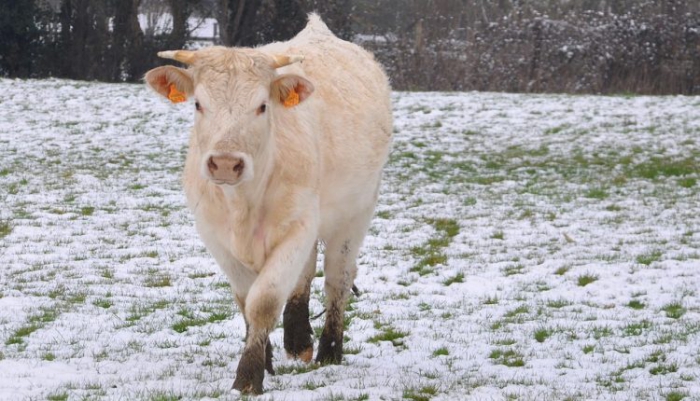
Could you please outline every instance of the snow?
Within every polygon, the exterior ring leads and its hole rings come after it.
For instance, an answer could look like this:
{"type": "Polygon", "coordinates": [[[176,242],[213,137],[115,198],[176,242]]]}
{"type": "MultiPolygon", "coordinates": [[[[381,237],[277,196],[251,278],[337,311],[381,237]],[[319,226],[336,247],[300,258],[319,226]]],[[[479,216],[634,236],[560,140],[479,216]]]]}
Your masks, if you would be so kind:
{"type": "MultiPolygon", "coordinates": [[[[559,399],[654,400],[677,394],[700,400],[700,293],[700,222],[699,209],[700,99],[691,97],[611,97],[477,93],[398,93],[393,94],[396,138],[374,221],[358,262],[360,296],[351,301],[343,365],[321,367],[288,360],[282,348],[282,327],[271,333],[277,376],[266,375],[264,400],[412,399],[451,400],[559,399]],[[454,222],[458,230],[448,235],[439,222],[454,222]],[[589,275],[594,281],[584,286],[578,282],[589,275]],[[389,329],[401,335],[388,340],[389,329]]],[[[191,103],[173,106],[139,85],[53,81],[0,80],[0,220],[0,400],[68,399],[73,400],[239,399],[231,388],[246,329],[222,274],[199,240],[184,201],[179,178],[193,114],[191,103]]],[[[311,315],[323,311],[322,277],[313,282],[311,315]]],[[[323,317],[311,323],[316,330],[323,326],[323,317]]]]}

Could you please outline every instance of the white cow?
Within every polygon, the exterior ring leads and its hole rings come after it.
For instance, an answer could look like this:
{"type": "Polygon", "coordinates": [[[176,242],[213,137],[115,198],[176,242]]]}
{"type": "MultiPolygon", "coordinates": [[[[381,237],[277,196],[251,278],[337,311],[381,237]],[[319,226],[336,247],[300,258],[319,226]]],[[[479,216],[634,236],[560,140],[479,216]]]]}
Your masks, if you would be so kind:
{"type": "Polygon", "coordinates": [[[316,359],[320,363],[339,363],[342,357],[343,319],[346,301],[356,276],[356,258],[374,212],[382,169],[387,160],[392,134],[390,90],[386,74],[370,53],[355,45],[336,38],[316,14],[310,14],[307,27],[289,42],[273,43],[256,49],[212,47],[194,51],[177,50],[158,53],[161,57],[174,59],[189,65],[187,70],[168,65],[150,70],[144,79],[156,92],[176,102],[195,97],[196,115],[184,172],[184,186],[200,237],[227,276],[247,326],[247,340],[232,387],[246,393],[261,393],[265,369],[273,374],[271,346],[268,338],[286,302],[283,318],[285,349],[289,355],[309,362],[314,351],[308,308],[310,284],[315,274],[318,241],[325,242],[325,265],[326,319],[316,359]]]}

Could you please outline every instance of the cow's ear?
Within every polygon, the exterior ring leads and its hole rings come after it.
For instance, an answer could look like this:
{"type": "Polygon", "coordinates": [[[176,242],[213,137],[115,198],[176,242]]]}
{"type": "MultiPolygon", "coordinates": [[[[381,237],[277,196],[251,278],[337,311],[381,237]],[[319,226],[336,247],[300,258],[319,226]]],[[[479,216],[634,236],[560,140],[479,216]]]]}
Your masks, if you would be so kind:
{"type": "Polygon", "coordinates": [[[186,70],[172,66],[161,66],[147,72],[144,78],[147,84],[159,94],[167,98],[173,103],[177,103],[185,101],[187,97],[192,95],[194,90],[193,82],[191,76],[186,70]]]}
{"type": "Polygon", "coordinates": [[[294,107],[308,98],[314,92],[314,87],[312,83],[306,79],[297,75],[291,74],[280,75],[272,84],[271,91],[271,97],[274,101],[278,101],[283,105],[288,108],[294,107]]]}

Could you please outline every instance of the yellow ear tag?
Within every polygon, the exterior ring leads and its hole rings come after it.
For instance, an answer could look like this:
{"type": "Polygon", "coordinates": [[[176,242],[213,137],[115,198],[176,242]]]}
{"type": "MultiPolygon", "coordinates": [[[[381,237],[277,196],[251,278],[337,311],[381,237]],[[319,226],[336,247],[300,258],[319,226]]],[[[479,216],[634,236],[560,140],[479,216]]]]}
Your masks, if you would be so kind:
{"type": "Polygon", "coordinates": [[[174,84],[171,83],[169,87],[169,91],[168,98],[171,102],[176,103],[178,103],[183,102],[187,100],[185,93],[181,92],[176,88],[174,84]]]}
{"type": "Polygon", "coordinates": [[[286,108],[290,108],[295,106],[299,104],[300,102],[300,98],[298,93],[294,87],[289,93],[287,97],[284,101],[283,104],[286,108]]]}

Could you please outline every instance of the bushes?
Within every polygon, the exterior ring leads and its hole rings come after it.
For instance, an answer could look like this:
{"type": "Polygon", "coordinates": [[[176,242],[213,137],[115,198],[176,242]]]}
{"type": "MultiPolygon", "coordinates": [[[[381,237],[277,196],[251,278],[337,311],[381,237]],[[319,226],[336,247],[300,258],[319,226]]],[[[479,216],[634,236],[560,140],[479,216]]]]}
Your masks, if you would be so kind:
{"type": "Polygon", "coordinates": [[[477,23],[460,37],[433,37],[423,46],[417,44],[414,32],[391,37],[386,41],[373,41],[365,44],[376,52],[380,60],[386,65],[395,88],[409,90],[468,90],[524,92],[613,93],[627,92],[653,94],[700,94],[700,13],[666,14],[650,14],[637,10],[623,15],[588,11],[571,14],[558,20],[536,14],[529,18],[506,17],[490,23],[477,23]]]}

